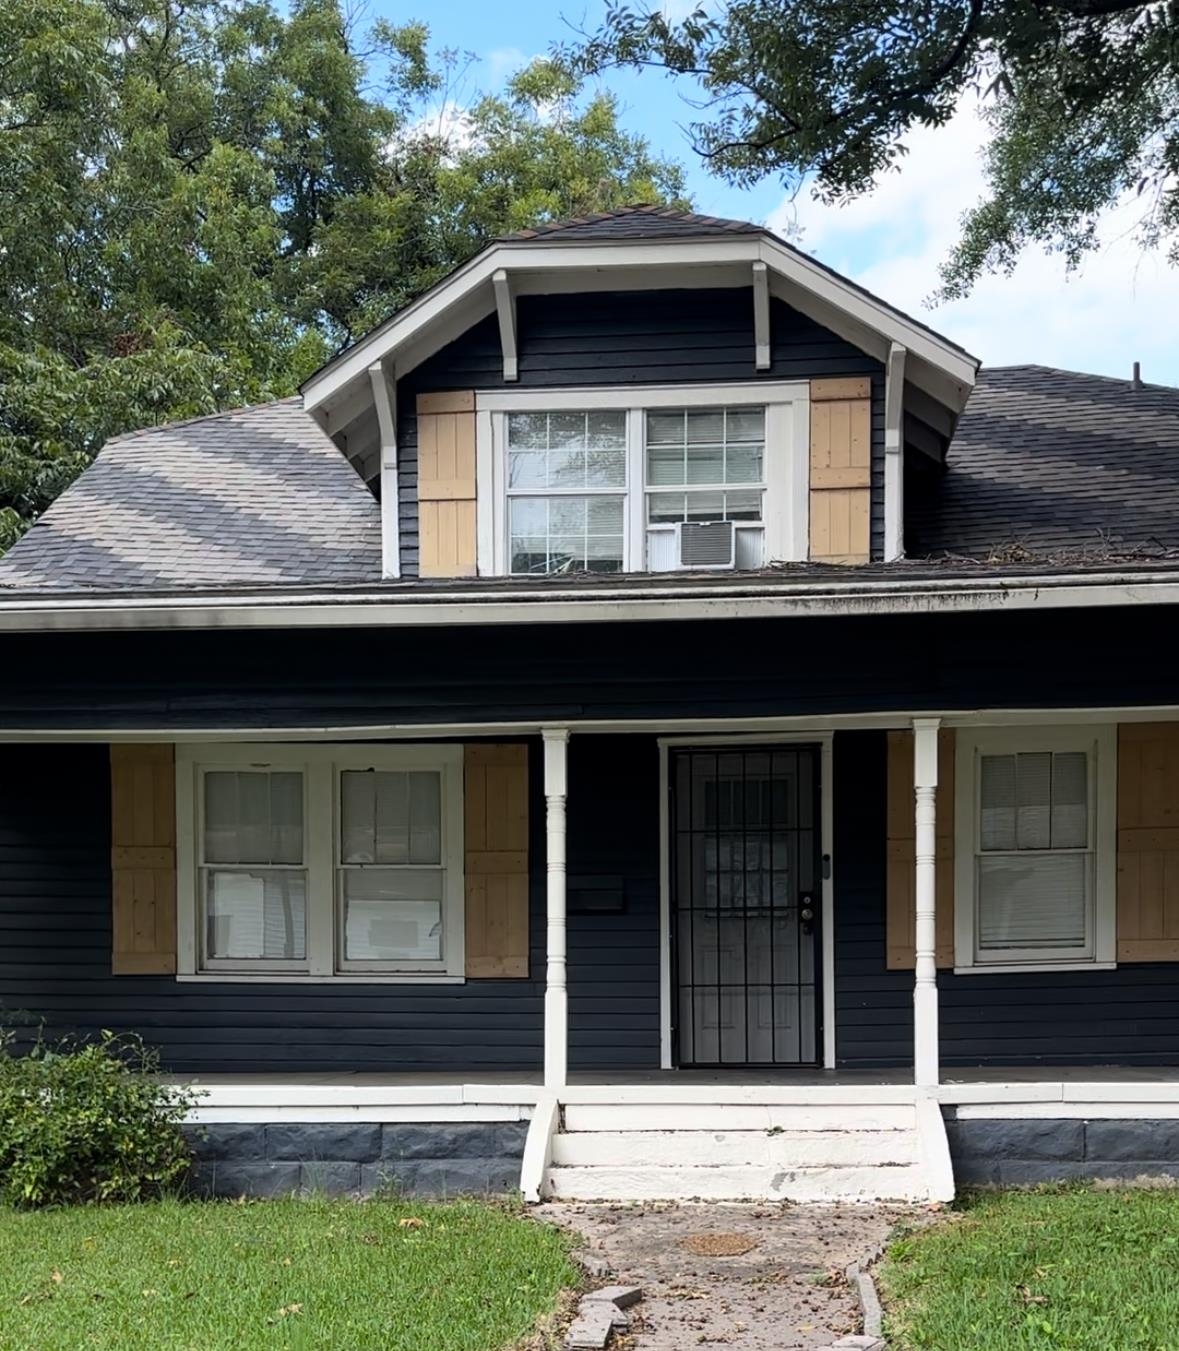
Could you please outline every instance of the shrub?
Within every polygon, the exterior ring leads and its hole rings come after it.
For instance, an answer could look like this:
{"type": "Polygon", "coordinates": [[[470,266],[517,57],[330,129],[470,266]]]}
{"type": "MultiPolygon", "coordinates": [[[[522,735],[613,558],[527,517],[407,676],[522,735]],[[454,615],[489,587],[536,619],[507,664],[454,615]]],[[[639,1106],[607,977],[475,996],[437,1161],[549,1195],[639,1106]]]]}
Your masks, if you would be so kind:
{"type": "Polygon", "coordinates": [[[38,1043],[26,1054],[14,1054],[10,1038],[0,1039],[0,1203],[22,1207],[152,1199],[180,1183],[192,1157],[180,1126],[197,1095],[159,1082],[158,1059],[138,1037],[103,1034],[95,1043],[38,1043]]]}

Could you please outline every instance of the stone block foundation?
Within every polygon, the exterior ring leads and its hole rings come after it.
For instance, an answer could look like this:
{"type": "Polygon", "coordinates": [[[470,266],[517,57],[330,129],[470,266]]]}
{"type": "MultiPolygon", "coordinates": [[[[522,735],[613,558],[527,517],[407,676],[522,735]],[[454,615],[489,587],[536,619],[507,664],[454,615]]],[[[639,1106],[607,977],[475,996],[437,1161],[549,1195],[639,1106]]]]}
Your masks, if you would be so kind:
{"type": "Polygon", "coordinates": [[[396,1195],[446,1197],[513,1193],[517,1190],[528,1122],[448,1123],[215,1123],[186,1129],[197,1159],[192,1182],[200,1194],[225,1197],[248,1196],[270,1197],[298,1193],[370,1195],[382,1190],[396,1195]]]}
{"type": "Polygon", "coordinates": [[[956,1185],[961,1186],[995,1185],[1016,1186],[1075,1179],[1131,1179],[1139,1177],[1179,1177],[1179,1118],[1094,1119],[1066,1118],[1025,1119],[959,1118],[954,1108],[946,1108],[945,1116],[956,1185]]]}

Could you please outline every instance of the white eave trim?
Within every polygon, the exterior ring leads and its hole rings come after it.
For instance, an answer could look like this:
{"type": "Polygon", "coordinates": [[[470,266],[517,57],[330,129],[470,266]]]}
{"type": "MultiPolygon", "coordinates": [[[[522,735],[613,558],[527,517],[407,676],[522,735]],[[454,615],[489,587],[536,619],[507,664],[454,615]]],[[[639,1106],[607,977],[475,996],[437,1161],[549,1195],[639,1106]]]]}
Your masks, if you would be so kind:
{"type": "Polygon", "coordinates": [[[673,585],[603,585],[472,588],[445,594],[424,585],[420,593],[339,592],[241,593],[230,596],[186,595],[0,600],[0,632],[55,630],[309,628],[610,622],[841,615],[1086,608],[1109,606],[1179,604],[1179,572],[1127,574],[1109,573],[1040,576],[809,581],[758,578],[745,585],[683,580],[673,585]]]}
{"type": "MultiPolygon", "coordinates": [[[[940,371],[957,388],[966,392],[973,386],[979,363],[965,352],[798,252],[764,234],[746,233],[714,237],[693,237],[675,240],[575,241],[506,241],[490,246],[303,384],[304,406],[309,412],[336,398],[375,361],[389,358],[431,325],[447,317],[478,288],[486,287],[491,309],[495,274],[503,273],[505,282],[516,273],[642,272],[648,281],[652,269],[735,264],[750,266],[759,262],[825,304],[848,316],[851,321],[880,335],[885,344],[896,342],[940,371]]],[[[619,289],[628,289],[629,280],[620,274],[619,289]]]]}

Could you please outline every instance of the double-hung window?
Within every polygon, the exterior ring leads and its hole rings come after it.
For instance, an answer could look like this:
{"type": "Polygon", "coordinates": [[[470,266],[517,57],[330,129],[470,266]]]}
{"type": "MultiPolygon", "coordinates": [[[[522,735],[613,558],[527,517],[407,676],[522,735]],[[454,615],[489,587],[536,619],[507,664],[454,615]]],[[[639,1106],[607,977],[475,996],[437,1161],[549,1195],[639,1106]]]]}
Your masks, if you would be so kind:
{"type": "Polygon", "coordinates": [[[520,575],[671,570],[680,566],[679,531],[682,526],[732,523],[734,565],[744,568],[805,557],[807,498],[807,390],[799,384],[757,384],[551,391],[498,391],[478,395],[480,460],[495,491],[479,498],[480,571],[520,575]]]}
{"type": "Polygon", "coordinates": [[[252,747],[180,748],[177,757],[180,974],[282,978],[421,978],[463,975],[462,753],[459,747],[252,747]]]}
{"type": "Polygon", "coordinates": [[[1114,744],[1109,729],[1031,729],[959,734],[958,783],[956,966],[968,969],[1105,962],[1113,960],[1115,838],[1113,788],[1114,744]]]}
{"type": "Polygon", "coordinates": [[[301,970],[307,959],[307,870],[305,829],[304,775],[300,769],[245,768],[241,769],[210,769],[203,773],[199,838],[202,962],[208,969],[231,969],[240,964],[259,970],[301,970]]]}
{"type": "Polygon", "coordinates": [[[647,410],[645,418],[646,505],[648,566],[652,572],[674,566],[675,524],[682,523],[735,522],[737,567],[758,567],[765,561],[763,542],[766,408],[761,405],[647,410]]]}
{"type": "Polygon", "coordinates": [[[507,475],[510,569],[513,573],[542,574],[573,571],[616,572],[623,570],[625,555],[624,511],[627,482],[627,414],[617,410],[509,413],[507,417],[507,475]]]}

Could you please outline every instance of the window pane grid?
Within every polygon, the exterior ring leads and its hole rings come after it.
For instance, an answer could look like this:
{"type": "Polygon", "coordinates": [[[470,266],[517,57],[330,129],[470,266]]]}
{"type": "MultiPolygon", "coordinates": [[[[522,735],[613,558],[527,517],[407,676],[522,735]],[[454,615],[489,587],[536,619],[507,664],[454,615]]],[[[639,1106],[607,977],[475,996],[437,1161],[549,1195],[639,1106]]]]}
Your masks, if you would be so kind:
{"type": "Polygon", "coordinates": [[[626,411],[573,411],[549,413],[508,414],[508,494],[541,490],[575,492],[608,491],[626,487],[626,411]]]}
{"type": "Polygon", "coordinates": [[[516,497],[509,502],[511,572],[546,574],[582,570],[594,572],[617,572],[622,570],[624,554],[624,498],[617,496],[552,498],[516,497]]]}
{"type": "Polygon", "coordinates": [[[257,970],[303,968],[307,959],[307,879],[304,822],[304,778],[301,770],[253,768],[238,770],[209,769],[201,777],[201,823],[197,846],[203,960],[213,967],[240,964],[257,970]]]}
{"type": "Polygon", "coordinates": [[[645,423],[646,515],[648,525],[718,521],[760,523],[763,515],[765,432],[765,407],[749,406],[694,409],[648,410],[645,423]],[[664,491],[667,486],[681,488],[678,492],[664,491]]]}
{"type": "Polygon", "coordinates": [[[762,483],[765,442],[765,407],[726,407],[713,409],[685,409],[649,410],[646,415],[646,458],[648,487],[666,485],[703,486],[762,483]]]}
{"type": "Polygon", "coordinates": [[[436,771],[343,770],[339,780],[339,819],[336,843],[338,963],[343,967],[439,964],[445,958],[444,905],[446,871],[443,858],[441,774],[436,771]]]}
{"type": "Polygon", "coordinates": [[[1074,959],[1092,954],[1094,853],[1090,836],[1089,755],[1084,750],[1032,751],[979,756],[976,864],[975,953],[979,960],[1000,960],[1052,953],[1074,959]]]}
{"type": "Polygon", "coordinates": [[[509,499],[509,572],[541,575],[574,571],[617,572],[623,569],[625,550],[625,491],[627,483],[627,410],[571,410],[555,412],[513,413],[507,416],[507,491],[509,499]]]}

